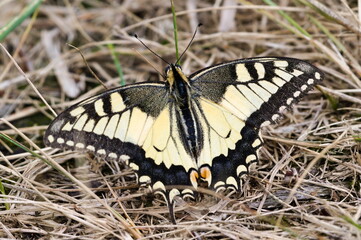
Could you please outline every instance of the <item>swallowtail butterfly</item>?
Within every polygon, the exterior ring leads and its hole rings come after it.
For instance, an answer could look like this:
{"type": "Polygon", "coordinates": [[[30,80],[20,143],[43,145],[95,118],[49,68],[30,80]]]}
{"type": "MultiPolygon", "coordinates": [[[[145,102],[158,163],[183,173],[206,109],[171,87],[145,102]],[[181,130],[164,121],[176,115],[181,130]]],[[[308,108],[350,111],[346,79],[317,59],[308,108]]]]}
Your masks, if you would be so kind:
{"type": "Polygon", "coordinates": [[[200,182],[215,190],[233,188],[239,190],[241,185],[241,176],[247,173],[251,164],[257,162],[257,153],[263,143],[259,134],[261,125],[273,123],[279,118],[281,112],[296,102],[323,79],[323,73],[311,64],[298,59],[279,57],[263,57],[237,60],[216,65],[200,70],[187,77],[178,64],[170,64],[166,70],[166,81],[137,83],[109,90],[80,102],[64,111],[51,123],[44,136],[45,145],[55,148],[88,151],[104,159],[122,160],[137,173],[139,184],[146,184],[154,191],[163,195],[168,205],[174,222],[173,209],[175,196],[194,197],[200,182]]]}

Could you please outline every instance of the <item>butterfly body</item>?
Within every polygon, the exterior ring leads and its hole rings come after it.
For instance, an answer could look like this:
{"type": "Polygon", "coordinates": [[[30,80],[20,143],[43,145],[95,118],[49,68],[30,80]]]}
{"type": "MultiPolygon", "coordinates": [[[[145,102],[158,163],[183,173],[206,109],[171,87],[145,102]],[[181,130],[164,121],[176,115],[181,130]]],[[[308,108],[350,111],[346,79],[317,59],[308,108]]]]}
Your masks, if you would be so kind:
{"type": "Polygon", "coordinates": [[[194,105],[193,107],[194,98],[196,97],[194,92],[190,85],[189,80],[184,74],[180,66],[172,64],[166,69],[166,78],[167,82],[170,86],[170,88],[172,99],[170,99],[169,103],[175,105],[170,107],[174,109],[177,125],[181,131],[179,131],[181,139],[185,144],[186,151],[191,155],[193,159],[196,159],[199,152],[201,148],[202,139],[201,138],[201,130],[197,116],[194,111],[194,105]]]}
{"type": "Polygon", "coordinates": [[[174,196],[192,197],[202,181],[208,188],[216,190],[231,188],[239,190],[241,186],[241,176],[248,173],[249,166],[257,161],[262,141],[259,135],[261,125],[275,122],[282,111],[296,102],[308,91],[323,78],[322,72],[310,64],[301,60],[290,58],[250,58],[220,64],[203,69],[187,77],[182,71],[180,66],[172,64],[166,69],[166,82],[147,82],[134,84],[107,91],[97,96],[84,100],[61,113],[50,125],[44,137],[45,144],[55,148],[89,151],[105,159],[117,159],[125,161],[137,174],[139,183],[149,185],[152,190],[163,195],[172,211],[174,196]]]}

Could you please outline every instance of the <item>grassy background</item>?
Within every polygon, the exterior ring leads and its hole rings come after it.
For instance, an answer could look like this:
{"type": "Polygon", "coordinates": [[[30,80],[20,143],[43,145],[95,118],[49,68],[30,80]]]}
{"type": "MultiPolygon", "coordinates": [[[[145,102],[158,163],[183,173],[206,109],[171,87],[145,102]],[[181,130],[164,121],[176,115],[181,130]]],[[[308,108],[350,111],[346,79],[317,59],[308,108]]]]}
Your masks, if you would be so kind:
{"type": "Polygon", "coordinates": [[[86,0],[82,1],[8,1],[0,2],[0,39],[2,45],[0,63],[0,131],[30,149],[26,151],[18,145],[0,138],[0,239],[127,239],[143,237],[151,238],[238,239],[361,239],[360,171],[361,112],[360,7],[356,1],[337,0],[325,1],[306,0],[292,1],[268,1],[196,1],[176,1],[180,53],[187,45],[198,22],[203,24],[192,45],[182,60],[183,69],[188,74],[210,65],[239,58],[262,56],[290,56],[310,61],[326,73],[326,78],[320,87],[316,88],[280,120],[278,124],[263,128],[265,144],[261,152],[260,161],[247,178],[241,195],[230,192],[218,194],[205,194],[203,200],[196,202],[179,200],[175,209],[178,225],[169,224],[167,207],[162,199],[154,196],[146,189],[137,187],[134,173],[118,162],[105,163],[85,154],[58,151],[43,147],[42,135],[54,115],[41,99],[41,95],[57,114],[77,101],[103,91],[104,87],[91,74],[78,51],[68,45],[69,43],[79,48],[90,67],[108,88],[135,82],[162,79],[156,70],[161,71],[166,65],[142,46],[131,34],[137,34],[150,48],[170,62],[176,62],[170,1],[161,0],[147,1],[143,0],[107,1],[86,0]],[[20,67],[16,67],[6,51],[10,53],[20,67]]]}

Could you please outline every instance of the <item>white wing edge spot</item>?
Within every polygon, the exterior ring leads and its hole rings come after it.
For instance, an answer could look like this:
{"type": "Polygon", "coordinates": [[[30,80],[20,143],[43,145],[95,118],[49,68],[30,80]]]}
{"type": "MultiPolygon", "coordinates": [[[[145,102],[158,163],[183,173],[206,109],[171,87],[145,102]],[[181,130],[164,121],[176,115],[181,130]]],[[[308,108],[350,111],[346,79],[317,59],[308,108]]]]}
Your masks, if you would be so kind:
{"type": "Polygon", "coordinates": [[[106,153],[105,149],[99,149],[97,152],[97,154],[104,155],[106,155],[106,153]]]}
{"type": "Polygon", "coordinates": [[[74,142],[70,140],[65,143],[69,146],[74,146],[74,142]]]}
{"type": "Polygon", "coordinates": [[[222,187],[225,188],[223,186],[226,184],[222,181],[217,181],[219,182],[215,183],[214,188],[219,189],[217,188],[222,187]]]}
{"type": "Polygon", "coordinates": [[[305,91],[307,89],[307,85],[302,85],[301,87],[301,91],[305,91]]]}
{"type": "Polygon", "coordinates": [[[77,143],[75,146],[76,148],[83,149],[85,147],[83,143],[77,143]]]}
{"type": "Polygon", "coordinates": [[[286,106],[282,106],[279,108],[279,112],[283,112],[287,107],[286,106]]]}
{"type": "Polygon", "coordinates": [[[130,156],[128,155],[122,154],[124,155],[122,155],[118,158],[121,158],[119,159],[125,162],[127,166],[128,164],[129,166],[129,162],[130,156]]]}
{"type": "Polygon", "coordinates": [[[261,126],[262,127],[264,127],[269,125],[272,123],[270,121],[266,121],[262,123],[261,126]]]}
{"type": "Polygon", "coordinates": [[[95,151],[95,147],[91,145],[89,145],[85,148],[87,149],[94,152],[95,151]]]}
{"type": "Polygon", "coordinates": [[[286,105],[290,105],[293,101],[293,98],[288,98],[286,102],[288,104],[286,105]]]}
{"type": "Polygon", "coordinates": [[[222,191],[226,189],[224,185],[223,183],[223,185],[218,187],[217,189],[216,187],[216,193],[219,193],[217,192],[222,191]]]}
{"type": "Polygon", "coordinates": [[[157,182],[153,184],[152,188],[157,191],[161,191],[160,190],[165,192],[166,190],[165,186],[161,181],[157,181],[157,182]]]}
{"type": "Polygon", "coordinates": [[[275,121],[279,118],[279,115],[278,114],[274,114],[272,117],[272,120],[275,121]]]}
{"type": "Polygon", "coordinates": [[[261,143],[260,139],[257,138],[252,144],[252,147],[255,148],[261,145],[261,143]]]}
{"type": "Polygon", "coordinates": [[[257,159],[256,155],[252,154],[246,157],[246,163],[249,164],[255,160],[257,159]]]}
{"type": "Polygon", "coordinates": [[[295,91],[297,92],[293,92],[295,93],[293,94],[295,98],[299,97],[301,93],[300,91],[295,91]]]}
{"type": "Polygon", "coordinates": [[[173,188],[169,193],[169,199],[171,203],[173,202],[174,198],[175,197],[180,195],[180,193],[178,189],[173,188]]]}
{"type": "Polygon", "coordinates": [[[243,174],[247,173],[247,167],[244,165],[239,165],[236,170],[237,174],[237,176],[241,176],[239,175],[243,174]]]}
{"type": "Polygon", "coordinates": [[[307,84],[312,85],[314,83],[314,79],[310,78],[309,80],[308,78],[307,84]]]}
{"type": "Polygon", "coordinates": [[[136,171],[140,170],[139,169],[139,166],[138,165],[134,163],[130,163],[129,166],[131,168],[136,171]]]}
{"type": "Polygon", "coordinates": [[[316,72],[315,74],[315,78],[319,80],[320,78],[321,80],[321,76],[319,72],[316,72]]]}
{"type": "Polygon", "coordinates": [[[54,142],[55,138],[54,140],[54,137],[51,135],[48,136],[48,140],[50,143],[54,142]]]}
{"type": "Polygon", "coordinates": [[[57,141],[59,144],[62,144],[66,141],[62,138],[58,138],[57,141]]]}
{"type": "Polygon", "coordinates": [[[151,178],[149,176],[145,175],[141,176],[139,179],[139,183],[144,184],[149,184],[151,182],[151,178]]]}
{"type": "Polygon", "coordinates": [[[118,157],[116,153],[115,153],[112,152],[107,155],[111,158],[117,159],[116,158],[118,157]]]}
{"type": "Polygon", "coordinates": [[[235,187],[236,189],[238,185],[236,179],[232,176],[231,176],[226,179],[226,183],[227,185],[231,185],[235,187]]]}
{"type": "Polygon", "coordinates": [[[184,189],[183,191],[182,189],[182,194],[183,198],[186,197],[188,197],[194,199],[194,195],[193,190],[189,189],[184,189]]]}

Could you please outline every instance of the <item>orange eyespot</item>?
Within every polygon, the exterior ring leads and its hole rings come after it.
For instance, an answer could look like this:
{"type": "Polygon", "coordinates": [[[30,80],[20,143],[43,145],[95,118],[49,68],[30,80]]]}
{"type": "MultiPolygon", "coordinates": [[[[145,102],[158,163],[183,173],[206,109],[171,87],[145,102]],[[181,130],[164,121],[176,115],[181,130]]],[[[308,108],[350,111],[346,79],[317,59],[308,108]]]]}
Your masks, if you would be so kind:
{"type": "Polygon", "coordinates": [[[194,188],[197,188],[198,184],[199,175],[197,171],[193,170],[192,171],[190,174],[190,179],[192,184],[194,188]]]}
{"type": "Polygon", "coordinates": [[[205,179],[206,179],[211,176],[211,173],[208,167],[202,167],[200,173],[201,173],[201,177],[205,179]]]}
{"type": "Polygon", "coordinates": [[[212,175],[209,167],[203,167],[200,170],[200,174],[202,179],[203,178],[206,182],[207,180],[208,186],[211,184],[212,175]]]}

